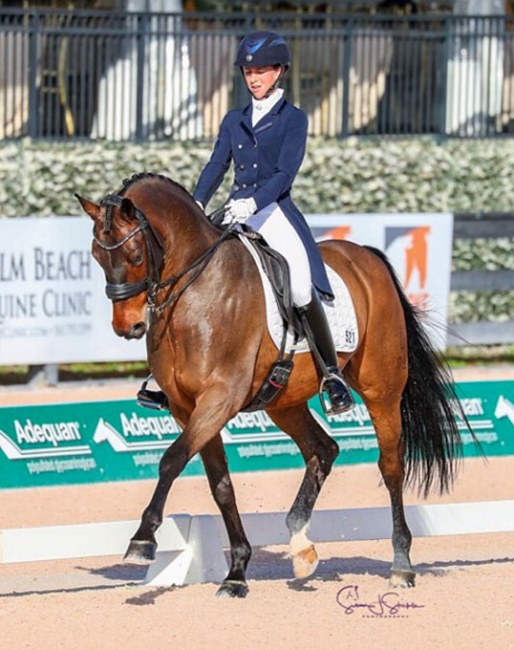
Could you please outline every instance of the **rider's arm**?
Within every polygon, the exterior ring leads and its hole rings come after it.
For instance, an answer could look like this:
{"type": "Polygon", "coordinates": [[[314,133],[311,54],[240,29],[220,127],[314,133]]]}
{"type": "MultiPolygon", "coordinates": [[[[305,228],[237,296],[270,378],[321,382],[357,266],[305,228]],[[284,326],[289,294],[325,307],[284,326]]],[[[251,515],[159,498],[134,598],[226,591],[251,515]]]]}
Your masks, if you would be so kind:
{"type": "Polygon", "coordinates": [[[193,194],[193,198],[204,206],[206,206],[220,185],[230,165],[232,157],[230,133],[228,123],[230,119],[230,114],[227,114],[222,122],[217,140],[210,158],[208,162],[202,171],[193,194]]]}

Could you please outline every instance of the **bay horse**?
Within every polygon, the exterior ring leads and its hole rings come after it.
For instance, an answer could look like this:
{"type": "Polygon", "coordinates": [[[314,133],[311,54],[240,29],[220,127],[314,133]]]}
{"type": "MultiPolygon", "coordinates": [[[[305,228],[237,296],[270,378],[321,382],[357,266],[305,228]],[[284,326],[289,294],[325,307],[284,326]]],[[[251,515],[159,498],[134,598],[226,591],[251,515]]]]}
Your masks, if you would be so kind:
{"type": "MultiPolygon", "coordinates": [[[[76,195],[82,207],[94,222],[92,253],[106,274],[106,292],[113,302],[112,326],[116,334],[131,340],[146,336],[149,369],[167,398],[170,410],[183,431],[161,457],[157,485],[124,557],[128,563],[149,563],[155,559],[156,535],[171,486],[193,455],[200,454],[215,502],[221,511],[229,538],[231,559],[229,571],[216,594],[244,598],[248,590],[245,574],[252,551],[241,522],[220,433],[223,427],[252,401],[277,357],[277,350],[268,332],[262,283],[255,262],[238,238],[213,224],[180,184],[159,174],[134,174],[115,194],[109,194],[98,204],[76,195]]],[[[393,559],[390,580],[393,586],[414,587],[415,575],[410,560],[411,534],[404,514],[403,489],[414,482],[425,497],[432,488],[448,491],[455,477],[462,444],[455,417],[457,400],[446,364],[437,354],[424,329],[421,313],[409,303],[386,256],[378,250],[335,239],[319,244],[324,261],[343,278],[351,294],[357,317],[359,342],[355,352],[338,355],[347,383],[360,395],[370,415],[378,440],[379,456],[378,465],[391,500],[393,559]]],[[[297,354],[288,385],[265,409],[271,420],[297,443],[306,467],[299,491],[286,518],[294,575],[302,579],[313,573],[319,559],[306,533],[317,497],[339,452],[338,445],[312,415],[306,402],[318,391],[319,379],[311,353],[297,354]]]]}

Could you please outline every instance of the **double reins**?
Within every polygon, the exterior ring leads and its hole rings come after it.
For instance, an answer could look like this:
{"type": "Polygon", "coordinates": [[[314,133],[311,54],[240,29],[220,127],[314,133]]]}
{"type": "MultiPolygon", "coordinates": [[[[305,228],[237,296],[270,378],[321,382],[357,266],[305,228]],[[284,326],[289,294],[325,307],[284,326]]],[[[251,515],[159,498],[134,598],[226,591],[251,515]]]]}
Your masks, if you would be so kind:
{"type": "MultiPolygon", "coordinates": [[[[203,271],[221,244],[232,234],[229,230],[225,230],[217,241],[211,246],[197,259],[182,271],[161,281],[161,267],[164,256],[164,249],[161,239],[151,223],[140,209],[134,206],[137,223],[136,227],[114,244],[104,244],[93,232],[93,239],[102,250],[113,251],[120,248],[133,237],[139,233],[143,233],[147,257],[146,278],[142,281],[114,283],[107,281],[105,291],[108,298],[114,302],[125,300],[146,291],[148,306],[159,315],[168,307],[181,296],[184,291],[194,282],[203,271]],[[185,284],[177,291],[170,294],[161,304],[157,305],[157,294],[160,290],[175,284],[186,275],[194,269],[194,272],[185,284]]],[[[109,194],[101,201],[100,205],[106,206],[106,215],[104,232],[110,231],[113,207],[120,207],[123,199],[120,195],[109,194]]]]}

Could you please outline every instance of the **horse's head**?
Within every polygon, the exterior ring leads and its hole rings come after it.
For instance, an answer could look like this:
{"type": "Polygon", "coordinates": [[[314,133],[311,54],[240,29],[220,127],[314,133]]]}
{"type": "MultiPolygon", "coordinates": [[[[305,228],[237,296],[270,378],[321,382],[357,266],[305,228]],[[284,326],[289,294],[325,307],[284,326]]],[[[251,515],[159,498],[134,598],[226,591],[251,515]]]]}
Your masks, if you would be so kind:
{"type": "Polygon", "coordinates": [[[76,196],[82,207],[94,222],[92,252],[94,257],[103,269],[106,277],[106,293],[113,303],[113,315],[112,326],[117,335],[130,339],[142,337],[146,331],[146,310],[152,285],[158,282],[162,260],[162,246],[158,235],[146,217],[136,206],[131,199],[117,194],[106,196],[98,205],[76,194],[76,196]]]}

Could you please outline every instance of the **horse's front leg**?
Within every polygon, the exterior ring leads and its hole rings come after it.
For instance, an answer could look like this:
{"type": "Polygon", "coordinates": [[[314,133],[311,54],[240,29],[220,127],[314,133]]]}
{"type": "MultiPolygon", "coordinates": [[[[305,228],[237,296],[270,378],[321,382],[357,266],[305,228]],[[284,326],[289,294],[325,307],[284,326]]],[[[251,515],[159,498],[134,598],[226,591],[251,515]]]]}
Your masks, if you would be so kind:
{"type": "Polygon", "coordinates": [[[240,516],[237,508],[234,490],[228,470],[228,466],[220,434],[205,446],[200,452],[213,497],[221,512],[229,538],[231,554],[231,565],[227,576],[217,592],[217,596],[244,597],[248,594],[248,587],[246,581],[246,569],[251,556],[251,548],[243,528],[240,516]]]}
{"type": "Polygon", "coordinates": [[[298,446],[306,464],[306,470],[299,491],[287,516],[286,522],[291,535],[290,548],[294,574],[298,578],[306,578],[314,572],[318,564],[318,558],[314,545],[306,535],[314,507],[322,486],[339,452],[339,448],[336,442],[329,436],[312,415],[306,403],[301,405],[277,412],[269,411],[268,414],[275,423],[295,441],[298,446]]]}
{"type": "MultiPolygon", "coordinates": [[[[189,418],[177,418],[181,424],[187,420],[187,424],[180,435],[164,453],[159,464],[159,476],[156,487],[149,504],[145,509],[142,515],[140,526],[132,538],[124,558],[125,563],[149,564],[155,560],[157,546],[155,534],[162,522],[164,509],[168,495],[174,481],[181,473],[190,459],[215,437],[234,413],[226,404],[226,394],[224,389],[204,396],[197,404],[189,418]]],[[[175,408],[172,413],[177,414],[175,408]]]]}
{"type": "Polygon", "coordinates": [[[196,410],[194,414],[189,417],[185,412],[174,404],[172,410],[172,414],[182,429],[182,433],[168,448],[164,453],[159,464],[159,477],[150,502],[141,515],[141,523],[131,540],[123,561],[130,564],[139,564],[148,565],[154,561],[157,550],[157,543],[155,539],[155,534],[162,522],[167,498],[174,481],[182,472],[189,461],[201,448],[203,441],[215,436],[218,430],[211,427],[203,427],[201,422],[209,422],[209,412],[202,414],[202,409],[196,410]]]}
{"type": "Polygon", "coordinates": [[[173,482],[182,472],[191,456],[183,432],[164,453],[159,464],[159,478],[150,502],[143,512],[139,528],[131,539],[123,560],[127,563],[145,565],[151,564],[155,560],[157,547],[155,533],[162,523],[165,504],[173,482]]]}

